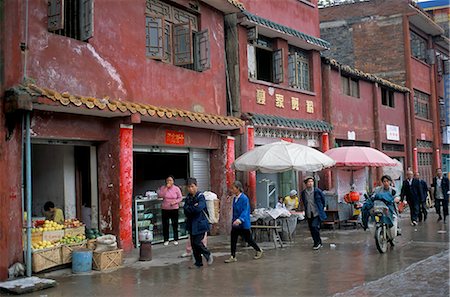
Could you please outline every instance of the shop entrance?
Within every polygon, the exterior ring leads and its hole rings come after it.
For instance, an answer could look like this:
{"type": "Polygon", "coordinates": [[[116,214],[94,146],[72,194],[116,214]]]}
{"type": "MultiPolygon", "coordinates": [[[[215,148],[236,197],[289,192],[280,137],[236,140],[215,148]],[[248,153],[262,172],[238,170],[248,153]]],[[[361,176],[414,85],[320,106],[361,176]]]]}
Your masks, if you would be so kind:
{"type": "MultiPolygon", "coordinates": [[[[153,230],[153,243],[158,243],[163,241],[161,214],[161,200],[157,199],[157,191],[161,186],[165,185],[165,179],[170,175],[174,176],[176,185],[180,187],[184,198],[187,193],[185,185],[188,177],[193,177],[197,178],[199,190],[201,191],[210,190],[210,170],[209,151],[200,149],[176,148],[152,147],[135,147],[133,158],[133,192],[134,196],[133,227],[133,237],[136,247],[139,245],[137,238],[138,232],[146,229],[153,230]]],[[[179,225],[178,230],[180,239],[187,236],[183,208],[179,209],[179,225]]],[[[169,239],[173,239],[172,228],[169,228],[170,232],[169,239]]]]}
{"type": "Polygon", "coordinates": [[[98,207],[97,168],[96,147],[89,144],[71,144],[65,141],[60,143],[56,141],[49,142],[39,141],[32,144],[32,184],[33,196],[32,213],[33,217],[43,217],[44,205],[47,201],[52,201],[57,208],[62,208],[65,219],[77,218],[86,224],[86,228],[98,228],[98,207]]]}

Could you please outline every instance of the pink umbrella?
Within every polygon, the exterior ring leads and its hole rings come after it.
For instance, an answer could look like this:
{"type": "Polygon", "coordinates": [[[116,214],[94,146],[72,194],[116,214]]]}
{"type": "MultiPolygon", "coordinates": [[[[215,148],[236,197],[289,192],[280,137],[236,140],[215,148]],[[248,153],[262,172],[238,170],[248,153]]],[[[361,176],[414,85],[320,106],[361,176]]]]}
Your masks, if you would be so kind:
{"type": "Polygon", "coordinates": [[[344,147],[334,148],[327,151],[324,153],[336,161],[336,167],[373,167],[394,166],[398,164],[391,158],[385,154],[378,150],[373,148],[367,147],[350,146],[348,147],[344,147]]]}

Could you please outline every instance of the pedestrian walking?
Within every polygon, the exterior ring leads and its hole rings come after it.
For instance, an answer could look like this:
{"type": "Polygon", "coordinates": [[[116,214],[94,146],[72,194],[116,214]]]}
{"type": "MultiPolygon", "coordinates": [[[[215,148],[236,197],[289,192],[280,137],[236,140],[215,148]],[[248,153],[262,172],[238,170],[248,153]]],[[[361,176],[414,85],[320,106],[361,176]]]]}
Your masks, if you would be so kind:
{"type": "Polygon", "coordinates": [[[229,259],[225,260],[225,263],[237,262],[236,254],[236,250],[238,238],[240,236],[252,247],[255,249],[256,253],[254,257],[255,260],[262,258],[263,253],[262,249],[256,244],[251,235],[250,229],[251,225],[250,220],[250,206],[249,199],[243,192],[243,187],[240,181],[235,181],[230,188],[231,193],[234,195],[233,204],[232,226],[231,233],[231,255],[229,259]]]}
{"type": "Polygon", "coordinates": [[[442,169],[438,168],[436,172],[436,176],[433,178],[433,182],[431,186],[433,189],[433,195],[434,195],[436,211],[438,215],[438,222],[442,220],[441,209],[441,204],[443,208],[444,223],[446,223],[446,218],[449,213],[448,209],[449,197],[448,190],[449,192],[449,181],[447,177],[443,175],[442,169]]]}
{"type": "Polygon", "coordinates": [[[174,184],[174,176],[169,176],[165,179],[166,185],[162,186],[158,191],[158,196],[163,198],[161,207],[162,217],[164,244],[166,247],[169,243],[169,229],[170,225],[169,220],[171,221],[173,229],[174,245],[178,245],[178,232],[179,210],[179,204],[182,200],[182,194],[180,188],[174,184]]]}
{"type": "MultiPolygon", "coordinates": [[[[188,257],[192,257],[192,247],[191,243],[190,238],[186,242],[185,252],[180,256],[183,258],[188,257]]],[[[202,241],[202,242],[206,248],[207,246],[207,232],[206,232],[204,237],[202,241]]]]}
{"type": "Polygon", "coordinates": [[[320,235],[320,227],[321,221],[324,221],[327,217],[325,211],[324,212],[325,198],[323,192],[318,188],[314,186],[314,177],[309,176],[304,179],[304,183],[306,187],[301,194],[301,198],[305,209],[305,213],[308,223],[309,228],[314,242],[313,249],[316,250],[320,249],[322,247],[322,243],[320,235]]]}
{"type": "Polygon", "coordinates": [[[199,268],[203,267],[202,254],[210,266],[213,262],[213,255],[202,242],[205,236],[205,233],[210,230],[210,226],[206,216],[207,212],[206,201],[203,193],[198,191],[197,180],[194,178],[188,178],[187,183],[188,194],[185,200],[184,211],[186,218],[186,229],[190,236],[190,239],[195,262],[190,268],[199,268]]]}
{"type": "Polygon", "coordinates": [[[428,215],[427,209],[426,202],[429,190],[426,181],[420,178],[420,174],[417,172],[413,175],[415,179],[419,180],[421,193],[421,199],[419,202],[419,211],[418,218],[419,222],[421,222],[423,217],[423,219],[424,223],[427,219],[427,213],[428,215]]]}
{"type": "Polygon", "coordinates": [[[409,204],[410,210],[411,221],[411,225],[415,226],[417,224],[419,213],[419,203],[422,199],[422,195],[421,186],[419,180],[413,178],[413,172],[410,170],[408,170],[406,176],[407,174],[407,179],[403,181],[400,196],[402,201],[406,198],[407,203],[409,204]]]}

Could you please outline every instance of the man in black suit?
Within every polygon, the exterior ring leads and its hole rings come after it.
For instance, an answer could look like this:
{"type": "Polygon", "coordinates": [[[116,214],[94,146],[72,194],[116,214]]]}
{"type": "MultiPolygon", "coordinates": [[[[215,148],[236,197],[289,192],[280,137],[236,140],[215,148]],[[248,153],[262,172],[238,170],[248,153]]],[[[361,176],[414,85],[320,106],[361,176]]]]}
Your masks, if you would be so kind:
{"type": "Polygon", "coordinates": [[[420,184],[421,193],[422,193],[421,201],[419,201],[419,213],[418,218],[419,222],[421,222],[423,216],[423,221],[425,222],[427,218],[427,209],[426,202],[428,194],[429,189],[427,184],[424,179],[420,179],[420,175],[417,171],[414,175],[415,179],[419,180],[420,184]]]}
{"type": "Polygon", "coordinates": [[[413,178],[413,173],[410,169],[407,172],[407,179],[403,182],[400,196],[402,201],[406,198],[409,205],[411,218],[411,225],[415,226],[417,224],[419,213],[419,203],[422,199],[421,186],[419,180],[413,178]]]}
{"type": "Polygon", "coordinates": [[[448,209],[449,197],[448,190],[449,192],[449,180],[445,175],[444,177],[442,171],[439,167],[436,172],[436,177],[433,178],[433,182],[431,186],[433,189],[433,195],[434,195],[436,211],[439,216],[438,221],[442,220],[441,211],[441,203],[443,207],[444,223],[446,223],[446,218],[449,213],[448,209]]]}

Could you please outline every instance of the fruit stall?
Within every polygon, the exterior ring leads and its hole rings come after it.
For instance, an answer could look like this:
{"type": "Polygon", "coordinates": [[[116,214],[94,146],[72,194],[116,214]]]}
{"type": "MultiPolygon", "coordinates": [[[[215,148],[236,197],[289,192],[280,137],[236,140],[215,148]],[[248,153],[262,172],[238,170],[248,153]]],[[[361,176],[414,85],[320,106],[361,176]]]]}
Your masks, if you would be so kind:
{"type": "MultiPolygon", "coordinates": [[[[86,245],[85,225],[77,219],[68,219],[64,221],[64,225],[48,220],[38,220],[33,220],[33,227],[31,230],[32,238],[31,242],[32,252],[32,262],[33,272],[38,272],[65,264],[71,263],[72,251],[75,249],[85,247],[86,245]]],[[[26,241],[26,231],[24,228],[24,244],[26,241]]]]}

